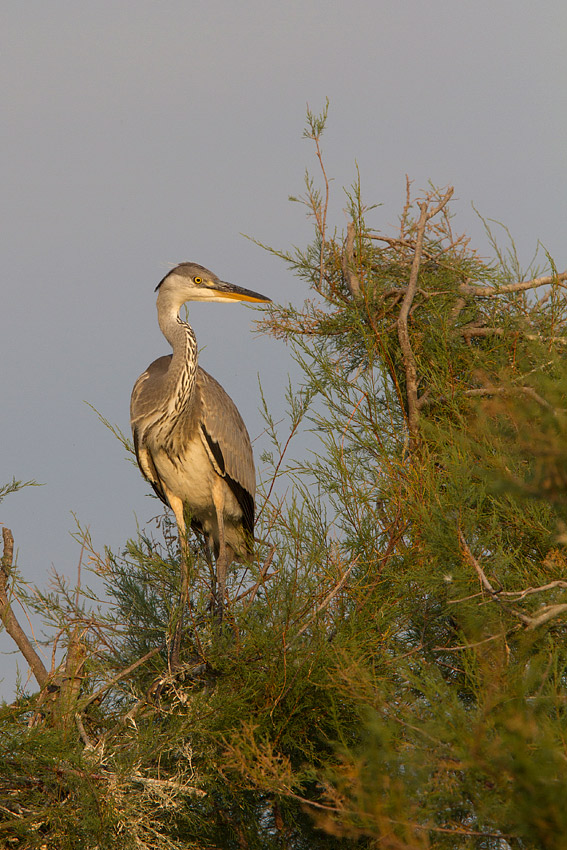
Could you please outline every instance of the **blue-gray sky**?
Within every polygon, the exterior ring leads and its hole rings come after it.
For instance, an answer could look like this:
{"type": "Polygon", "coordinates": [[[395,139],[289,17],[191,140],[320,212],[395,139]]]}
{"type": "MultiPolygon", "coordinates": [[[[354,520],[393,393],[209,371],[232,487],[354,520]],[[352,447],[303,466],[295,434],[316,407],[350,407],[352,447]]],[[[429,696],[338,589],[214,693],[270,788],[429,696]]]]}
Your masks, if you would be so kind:
{"type": "MultiPolygon", "coordinates": [[[[306,102],[317,112],[330,97],[329,122],[323,145],[332,186],[331,225],[345,226],[343,186],[351,184],[358,163],[366,202],[383,204],[371,215],[374,227],[394,226],[403,202],[406,172],[418,187],[455,185],[456,230],[469,230],[477,247],[488,254],[482,228],[470,205],[508,226],[526,264],[540,239],[562,269],[567,266],[565,243],[567,170],[565,152],[567,113],[565,106],[567,6],[563,0],[536,3],[526,0],[377,0],[199,1],[101,0],[91,4],[26,0],[4,6],[0,39],[0,79],[2,122],[2,190],[0,333],[0,481],[34,478],[46,486],[15,494],[0,504],[0,521],[13,529],[21,571],[30,581],[46,587],[51,564],[72,579],[79,557],[72,512],[90,529],[96,545],[118,547],[156,511],[147,486],[85,402],[127,431],[130,386],[150,361],[169,349],[157,326],[153,288],[170,267],[183,260],[198,260],[222,277],[280,300],[300,303],[305,292],[284,265],[243,237],[243,232],[279,248],[305,244],[312,234],[301,208],[286,199],[301,192],[305,167],[317,173],[313,149],[302,137],[306,102]]],[[[258,372],[276,411],[280,410],[289,356],[281,344],[252,336],[253,312],[241,306],[195,305],[189,312],[203,350],[201,361],[235,399],[260,447],[262,423],[258,410],[258,372]]],[[[14,657],[0,656],[4,677],[0,693],[9,698],[14,686],[14,657]]],[[[0,633],[0,651],[13,649],[9,638],[0,633]]]]}

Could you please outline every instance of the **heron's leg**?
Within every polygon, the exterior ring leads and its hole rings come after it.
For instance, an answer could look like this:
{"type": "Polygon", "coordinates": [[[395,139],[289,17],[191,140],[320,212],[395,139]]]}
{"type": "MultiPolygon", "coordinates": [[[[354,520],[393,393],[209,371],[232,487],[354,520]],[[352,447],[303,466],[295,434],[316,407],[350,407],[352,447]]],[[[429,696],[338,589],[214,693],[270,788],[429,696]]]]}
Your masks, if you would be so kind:
{"type": "Polygon", "coordinates": [[[211,583],[211,587],[213,587],[216,576],[216,571],[213,558],[214,548],[214,539],[212,534],[208,535],[204,535],[204,547],[205,557],[209,571],[211,583]]]}
{"type": "Polygon", "coordinates": [[[216,561],[217,591],[217,614],[218,618],[222,623],[225,595],[226,583],[226,579],[228,568],[232,559],[232,550],[226,543],[224,525],[224,510],[225,500],[224,487],[226,486],[223,480],[219,478],[213,488],[212,496],[216,511],[219,537],[219,552],[216,561]]]}
{"type": "Polygon", "coordinates": [[[187,531],[184,516],[184,508],[182,500],[177,497],[170,492],[166,491],[167,498],[175,516],[178,529],[181,552],[181,586],[179,606],[180,610],[172,647],[170,664],[173,670],[177,669],[179,665],[181,639],[183,626],[183,617],[188,598],[188,585],[189,581],[188,558],[187,531]]]}

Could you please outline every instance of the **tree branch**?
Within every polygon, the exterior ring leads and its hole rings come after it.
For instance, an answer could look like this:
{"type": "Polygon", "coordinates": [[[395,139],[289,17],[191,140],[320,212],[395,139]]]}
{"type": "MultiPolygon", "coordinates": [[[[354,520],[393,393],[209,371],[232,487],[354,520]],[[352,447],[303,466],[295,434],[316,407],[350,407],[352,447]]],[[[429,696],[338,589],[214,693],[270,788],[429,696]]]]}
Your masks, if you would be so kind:
{"type": "Polygon", "coordinates": [[[453,193],[453,187],[450,187],[437,205],[432,211],[428,211],[430,201],[426,200],[419,204],[420,214],[417,227],[414,256],[408,284],[398,318],[398,337],[403,357],[406,375],[406,392],[408,411],[408,423],[410,442],[414,442],[417,438],[419,415],[417,367],[411,344],[408,326],[408,320],[413,301],[416,293],[419,271],[427,222],[441,211],[449,201],[453,193]]]}
{"type": "Polygon", "coordinates": [[[417,433],[419,417],[417,387],[417,368],[411,344],[408,327],[408,319],[416,290],[426,225],[428,219],[427,210],[427,202],[423,202],[420,206],[420,216],[417,228],[417,233],[414,257],[409,280],[398,318],[398,337],[403,357],[406,376],[406,394],[408,410],[408,423],[410,439],[413,443],[417,437],[417,433]]]}
{"type": "Polygon", "coordinates": [[[482,585],[494,601],[498,603],[522,622],[526,628],[532,630],[567,611],[567,603],[559,603],[545,606],[533,617],[507,605],[502,597],[517,595],[515,602],[529,594],[557,587],[563,587],[567,584],[559,579],[539,588],[529,588],[525,591],[513,592],[496,591],[493,587],[478,560],[473,555],[460,528],[457,534],[467,560],[473,567],[482,585]]]}
{"type": "Polygon", "coordinates": [[[341,577],[338,583],[332,589],[318,606],[313,614],[305,624],[301,627],[297,633],[284,647],[284,651],[288,651],[294,642],[305,632],[321,611],[325,609],[343,586],[355,565],[358,563],[359,557],[358,555],[351,563],[341,577]]]}
{"type": "Polygon", "coordinates": [[[464,396],[471,397],[479,396],[508,395],[523,394],[531,398],[541,406],[549,410],[553,410],[553,406],[542,397],[530,386],[520,386],[516,387],[486,387],[470,389],[464,392],[464,396]]]}
{"type": "Polygon", "coordinates": [[[82,712],[91,704],[95,701],[114,685],[132,672],[148,660],[163,650],[164,646],[159,646],[151,650],[139,659],[118,673],[91,695],[79,704],[79,711],[82,712]]]}
{"type": "Polygon", "coordinates": [[[458,289],[463,294],[479,296],[494,296],[504,294],[524,291],[555,283],[561,284],[562,282],[567,280],[567,271],[556,275],[552,275],[536,278],[526,281],[522,281],[511,284],[507,284],[500,287],[490,287],[476,286],[469,284],[461,284],[458,289]]]}
{"type": "Polygon", "coordinates": [[[40,688],[44,687],[48,683],[49,675],[41,659],[21,627],[11,607],[7,591],[8,579],[13,566],[13,556],[14,540],[10,529],[3,527],[3,554],[0,564],[0,615],[7,632],[14,641],[30,667],[40,688]]]}
{"type": "Polygon", "coordinates": [[[353,298],[359,298],[361,289],[358,277],[354,270],[355,266],[354,250],[355,230],[354,222],[349,222],[347,226],[347,234],[343,253],[342,262],[343,275],[349,291],[353,298]]]}

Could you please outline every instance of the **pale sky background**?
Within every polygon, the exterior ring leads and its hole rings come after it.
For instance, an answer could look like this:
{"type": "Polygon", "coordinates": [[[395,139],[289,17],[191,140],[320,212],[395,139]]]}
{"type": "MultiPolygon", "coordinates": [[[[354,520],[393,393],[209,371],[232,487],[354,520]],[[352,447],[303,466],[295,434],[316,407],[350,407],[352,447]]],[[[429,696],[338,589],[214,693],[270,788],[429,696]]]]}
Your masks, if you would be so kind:
{"type": "MultiPolygon", "coordinates": [[[[302,139],[306,102],[318,113],[328,95],[331,107],[323,146],[333,190],[329,224],[345,227],[343,186],[352,184],[358,162],[366,203],[382,203],[369,220],[379,230],[395,225],[403,203],[406,172],[419,187],[455,185],[455,229],[468,231],[483,254],[490,252],[472,205],[508,226],[527,265],[540,239],[562,269],[566,268],[567,5],[564,0],[421,0],[286,0],[197,1],[99,0],[95,3],[20,1],[3,4],[0,44],[2,171],[0,338],[0,483],[33,478],[46,485],[9,496],[0,506],[0,521],[14,531],[20,568],[29,581],[45,588],[51,566],[73,579],[81,548],[71,537],[75,513],[99,547],[119,548],[157,511],[147,485],[85,401],[127,432],[130,387],[150,361],[169,350],[156,324],[154,286],[173,265],[186,259],[201,262],[225,279],[298,306],[307,292],[280,262],[243,237],[247,234],[281,249],[308,243],[313,232],[301,208],[286,199],[302,191],[305,169],[318,170],[312,147],[302,139]]],[[[259,456],[262,444],[257,375],[278,417],[290,361],[284,345],[252,335],[254,313],[241,305],[194,305],[189,312],[203,350],[200,363],[219,379],[242,411],[259,456]]],[[[0,695],[10,699],[15,685],[15,656],[0,655],[0,695]]],[[[0,650],[12,650],[12,640],[0,633],[0,650]]]]}

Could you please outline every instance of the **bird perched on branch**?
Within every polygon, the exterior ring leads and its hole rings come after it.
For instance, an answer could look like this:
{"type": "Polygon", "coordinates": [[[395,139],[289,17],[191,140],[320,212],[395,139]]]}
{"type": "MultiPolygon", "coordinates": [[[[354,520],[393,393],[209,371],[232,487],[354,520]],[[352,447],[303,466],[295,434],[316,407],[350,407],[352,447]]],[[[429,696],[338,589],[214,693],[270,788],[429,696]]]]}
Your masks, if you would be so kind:
{"type": "Polygon", "coordinates": [[[271,300],[263,295],[225,282],[199,264],[187,262],[173,268],[156,287],[158,323],[174,352],[152,362],[135,383],[131,399],[131,423],[137,460],[141,471],[162,501],[171,507],[177,523],[182,555],[182,598],[185,605],[188,588],[187,539],[186,516],[190,518],[192,529],[203,534],[216,560],[217,612],[222,617],[227,571],[233,559],[246,559],[252,551],[254,522],[255,470],[249,435],[236,406],[218,382],[198,365],[197,343],[193,328],[179,317],[180,308],[186,301],[232,302],[236,301],[267,302],[271,300]]]}

